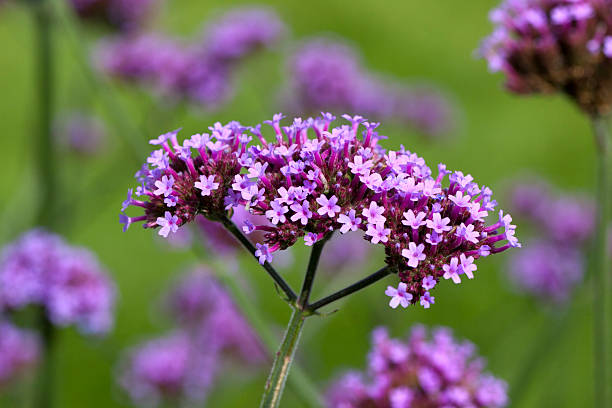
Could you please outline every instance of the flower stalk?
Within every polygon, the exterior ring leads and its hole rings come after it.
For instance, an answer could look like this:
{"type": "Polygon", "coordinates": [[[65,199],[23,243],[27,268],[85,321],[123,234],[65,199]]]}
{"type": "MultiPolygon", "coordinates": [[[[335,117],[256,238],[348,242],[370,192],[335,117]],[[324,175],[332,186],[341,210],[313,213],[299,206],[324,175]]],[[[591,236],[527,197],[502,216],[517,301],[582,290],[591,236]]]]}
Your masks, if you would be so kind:
{"type": "Polygon", "coordinates": [[[600,116],[596,116],[591,119],[595,138],[597,159],[597,203],[596,234],[594,242],[593,267],[594,346],[595,392],[595,407],[610,407],[610,368],[608,362],[609,345],[608,340],[608,292],[610,288],[610,283],[607,252],[608,248],[607,241],[608,203],[609,173],[610,169],[609,154],[609,134],[606,120],[600,116]]]}
{"type": "MultiPolygon", "coordinates": [[[[35,27],[37,72],[38,108],[39,121],[38,125],[37,160],[39,183],[39,187],[41,194],[37,223],[41,225],[49,226],[52,222],[55,208],[53,204],[56,196],[56,182],[54,174],[55,154],[52,137],[52,124],[54,91],[53,82],[52,15],[51,4],[46,0],[36,0],[31,3],[31,11],[35,27]]],[[[36,384],[35,399],[35,408],[49,408],[53,406],[54,360],[54,347],[55,329],[47,317],[45,308],[41,308],[39,312],[39,330],[42,342],[41,363],[36,384]]]]}

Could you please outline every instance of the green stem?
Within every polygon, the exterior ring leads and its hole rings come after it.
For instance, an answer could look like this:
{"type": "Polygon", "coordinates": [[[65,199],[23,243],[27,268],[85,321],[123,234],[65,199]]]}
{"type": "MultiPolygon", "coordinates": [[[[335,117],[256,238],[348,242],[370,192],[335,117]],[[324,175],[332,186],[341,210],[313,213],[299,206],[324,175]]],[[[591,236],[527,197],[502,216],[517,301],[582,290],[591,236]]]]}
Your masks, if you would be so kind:
{"type": "Polygon", "coordinates": [[[53,406],[54,365],[54,355],[55,329],[53,325],[46,316],[46,309],[40,308],[40,332],[42,344],[40,369],[38,374],[35,398],[35,408],[49,408],[53,406]]]}
{"type": "Polygon", "coordinates": [[[280,402],[286,381],[289,374],[290,370],[303,328],[305,318],[309,315],[307,312],[295,307],[284,335],[283,340],[277,353],[265,387],[260,406],[260,408],[275,408],[280,406],[280,402]]]}
{"type": "MultiPolygon", "coordinates": [[[[263,342],[269,355],[273,355],[278,343],[276,338],[259,312],[259,310],[253,303],[250,298],[241,287],[236,277],[226,270],[227,263],[222,260],[212,262],[213,270],[217,278],[227,287],[238,307],[263,342]]],[[[314,408],[318,408],[323,407],[323,402],[316,387],[312,381],[304,372],[299,365],[293,365],[292,374],[288,381],[288,386],[300,399],[304,403],[308,406],[314,408]]],[[[210,263],[211,261],[205,256],[200,245],[194,245],[192,248],[195,254],[210,263]]]]}
{"type": "Polygon", "coordinates": [[[608,357],[608,306],[607,293],[610,288],[607,253],[608,249],[607,240],[608,208],[609,138],[606,120],[601,117],[594,117],[592,120],[597,152],[597,207],[596,234],[594,242],[593,267],[594,325],[594,339],[595,399],[596,407],[609,408],[610,404],[608,388],[610,384],[608,357]]]}
{"type": "Polygon", "coordinates": [[[35,148],[37,156],[36,162],[39,180],[40,198],[39,204],[38,225],[48,225],[52,218],[54,209],[52,205],[54,200],[56,183],[53,170],[55,159],[55,154],[52,137],[53,81],[52,30],[52,18],[50,4],[44,0],[38,0],[31,5],[36,30],[37,78],[39,127],[38,132],[38,138],[35,148]]]}

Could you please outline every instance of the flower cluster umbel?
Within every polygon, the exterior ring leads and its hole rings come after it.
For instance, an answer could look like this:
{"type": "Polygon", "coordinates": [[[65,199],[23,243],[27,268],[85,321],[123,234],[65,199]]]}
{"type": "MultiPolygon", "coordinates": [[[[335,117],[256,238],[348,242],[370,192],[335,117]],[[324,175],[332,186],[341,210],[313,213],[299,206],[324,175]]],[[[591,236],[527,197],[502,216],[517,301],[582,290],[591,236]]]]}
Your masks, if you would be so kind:
{"type": "Polygon", "coordinates": [[[114,284],[100,265],[94,254],[83,248],[70,246],[59,236],[40,230],[33,230],[26,233],[15,242],[5,247],[0,260],[0,310],[17,310],[33,304],[44,307],[49,320],[54,324],[60,326],[76,325],[79,330],[86,334],[104,334],[112,328],[115,293],[114,284]]]}
{"type": "Polygon", "coordinates": [[[585,248],[593,235],[595,227],[595,206],[593,201],[585,197],[569,194],[559,194],[549,185],[543,182],[532,182],[516,184],[511,192],[513,210],[534,232],[533,237],[525,249],[508,258],[508,268],[509,276],[519,290],[532,295],[539,300],[560,303],[568,300],[575,287],[582,281],[585,269],[585,248]]]}
{"type": "Polygon", "coordinates": [[[284,25],[274,12],[265,8],[238,8],[218,17],[207,29],[202,39],[191,41],[181,41],[161,34],[145,33],[108,40],[97,49],[97,59],[102,70],[122,80],[151,86],[163,94],[165,100],[186,100],[208,109],[218,108],[232,96],[232,77],[239,63],[257,50],[270,47],[277,43],[284,31],[284,25]]]}
{"type": "Polygon", "coordinates": [[[144,208],[145,215],[131,218],[122,213],[119,218],[126,228],[135,221],[143,221],[146,228],[160,228],[159,234],[166,237],[200,213],[213,220],[225,219],[234,207],[244,207],[254,214],[264,215],[269,221],[259,226],[247,221],[242,229],[246,234],[263,230],[266,243],[258,243],[256,255],[262,264],[272,260],[274,252],[293,246],[300,239],[310,246],[336,232],[363,231],[367,240],[385,247],[387,265],[400,277],[399,287],[387,290],[393,307],[419,302],[427,308],[434,300],[429,291],[443,278],[459,283],[462,277],[473,278],[478,258],[519,246],[510,216],[499,211],[490,226],[484,220],[496,207],[490,188],[478,186],[470,175],[448,171],[441,163],[435,176],[419,156],[404,149],[387,151],[377,143],[384,137],[375,131],[379,124],[368,122],[360,116],[346,117],[348,123],[333,127],[334,117],[330,114],[304,120],[296,118],[290,126],[281,126],[282,114],[265,123],[273,129],[274,141],[265,140],[260,125],[247,128],[235,122],[211,127],[211,134],[197,134],[179,144],[174,131],[150,142],[161,147],[146,160],[152,167],[146,166],[136,174],[141,183],[135,193],[143,199],[135,199],[130,189],[123,207],[136,206],[144,208]]]}
{"type": "Polygon", "coordinates": [[[321,38],[314,38],[305,42],[294,52],[289,62],[290,78],[283,95],[283,104],[294,111],[316,113],[322,110],[336,112],[359,112],[376,119],[403,123],[416,129],[429,136],[438,136],[446,133],[454,127],[454,107],[441,91],[432,86],[418,85],[409,85],[395,78],[381,78],[364,66],[357,51],[344,42],[321,38]]]}
{"type": "Polygon", "coordinates": [[[350,372],[330,387],[326,405],[330,408],[350,408],[385,407],[398,408],[423,407],[474,408],[478,407],[497,408],[507,406],[507,383],[483,372],[484,362],[475,355],[475,346],[468,342],[457,342],[448,329],[442,328],[434,330],[430,340],[424,327],[419,326],[413,329],[407,341],[389,338],[387,331],[383,328],[376,329],[372,336],[372,349],[369,356],[368,378],[357,372],[350,372]]]}
{"type": "Polygon", "coordinates": [[[488,60],[491,71],[503,71],[507,80],[506,85],[509,90],[521,94],[562,92],[568,95],[588,114],[609,114],[612,103],[612,0],[506,0],[490,13],[490,17],[496,27],[492,34],[484,40],[480,52],[488,60]]]}
{"type": "Polygon", "coordinates": [[[181,278],[177,285],[168,293],[167,304],[177,324],[177,328],[170,333],[144,343],[130,350],[126,355],[122,364],[119,382],[137,405],[147,407],[167,404],[191,404],[203,401],[220,374],[223,367],[224,357],[233,357],[238,362],[256,365],[266,361],[266,355],[262,344],[242,314],[238,311],[229,294],[207,269],[198,267],[181,278]]]}

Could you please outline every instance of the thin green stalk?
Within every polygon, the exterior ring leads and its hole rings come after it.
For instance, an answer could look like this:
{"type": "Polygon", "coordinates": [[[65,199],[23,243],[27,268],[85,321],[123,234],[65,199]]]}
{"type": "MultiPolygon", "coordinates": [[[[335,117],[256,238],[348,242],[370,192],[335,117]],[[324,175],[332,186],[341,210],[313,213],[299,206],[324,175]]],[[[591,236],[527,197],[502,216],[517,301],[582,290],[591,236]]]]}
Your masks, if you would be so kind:
{"type": "Polygon", "coordinates": [[[593,260],[594,332],[595,406],[605,408],[611,407],[609,389],[612,379],[609,375],[610,367],[608,363],[608,303],[607,294],[610,289],[610,283],[607,254],[608,249],[607,240],[608,208],[609,170],[609,135],[606,121],[601,117],[593,117],[592,122],[596,145],[597,163],[597,213],[593,260]]]}
{"type": "Polygon", "coordinates": [[[52,205],[55,196],[56,182],[54,175],[55,153],[52,137],[53,93],[53,63],[52,40],[52,18],[50,6],[46,0],[38,0],[31,5],[36,33],[36,45],[35,50],[36,54],[37,78],[36,85],[38,93],[38,138],[35,144],[36,154],[36,163],[38,172],[40,196],[38,216],[38,225],[48,225],[52,219],[53,209],[52,205]]]}
{"type": "MultiPolygon", "coordinates": [[[[242,289],[240,288],[235,279],[226,273],[216,274],[219,279],[230,290],[233,299],[263,342],[270,355],[273,355],[274,351],[277,346],[277,338],[272,334],[264,320],[258,312],[256,307],[250,302],[242,289]]],[[[292,376],[288,379],[290,389],[305,403],[311,407],[322,407],[323,403],[320,397],[317,388],[304,372],[299,365],[294,365],[292,372],[292,376]]]]}
{"type": "Polygon", "coordinates": [[[303,328],[305,319],[308,315],[307,312],[295,307],[288,325],[282,342],[279,348],[267,381],[260,405],[260,408],[275,408],[280,406],[280,402],[286,381],[290,370],[303,328]]]}
{"type": "MultiPolygon", "coordinates": [[[[262,317],[257,308],[242,288],[236,277],[226,270],[226,262],[220,260],[217,262],[213,262],[213,270],[216,276],[228,289],[232,295],[232,298],[242,313],[246,318],[264,344],[269,355],[273,355],[278,343],[276,336],[272,333],[263,317],[262,317]]],[[[314,408],[318,408],[323,407],[323,402],[320,397],[317,389],[313,382],[304,372],[299,365],[293,365],[292,374],[288,381],[288,386],[300,399],[304,403],[308,406],[314,408]]],[[[194,252],[199,257],[203,257],[202,248],[198,244],[193,247],[194,252]]],[[[207,258],[206,262],[211,262],[207,258]]]]}
{"type": "Polygon", "coordinates": [[[84,36],[74,15],[67,2],[59,0],[44,0],[51,2],[54,7],[60,26],[64,31],[68,38],[72,46],[72,50],[81,66],[81,72],[85,75],[87,82],[91,88],[98,96],[108,116],[112,118],[112,122],[117,125],[119,131],[118,133],[129,148],[134,160],[138,163],[146,156],[146,152],[143,148],[142,143],[144,139],[141,134],[128,118],[122,109],[113,86],[93,69],[90,62],[91,58],[89,54],[88,49],[84,43],[84,36]]]}
{"type": "MultiPolygon", "coordinates": [[[[31,11],[33,16],[36,34],[36,51],[37,79],[36,84],[38,92],[39,126],[36,147],[36,163],[38,167],[39,187],[41,194],[38,212],[38,224],[49,227],[53,222],[54,204],[56,195],[55,164],[55,152],[51,128],[52,124],[54,91],[53,82],[52,15],[51,5],[45,0],[36,0],[31,3],[31,11]]],[[[49,408],[53,405],[54,361],[53,355],[55,331],[53,325],[47,318],[45,309],[41,308],[39,312],[39,329],[42,341],[41,362],[37,380],[34,400],[36,408],[49,408]]]]}
{"type": "Polygon", "coordinates": [[[55,365],[54,351],[55,347],[55,337],[56,333],[53,325],[47,318],[45,309],[41,307],[40,312],[40,331],[42,346],[40,368],[38,374],[34,404],[35,408],[49,408],[53,406],[53,393],[55,365]]]}

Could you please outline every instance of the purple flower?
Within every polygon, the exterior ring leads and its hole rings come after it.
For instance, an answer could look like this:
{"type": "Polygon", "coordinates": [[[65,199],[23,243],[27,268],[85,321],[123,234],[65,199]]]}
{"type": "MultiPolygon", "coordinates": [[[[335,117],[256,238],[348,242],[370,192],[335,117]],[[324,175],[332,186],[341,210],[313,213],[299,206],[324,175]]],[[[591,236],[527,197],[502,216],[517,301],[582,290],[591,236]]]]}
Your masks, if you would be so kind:
{"type": "Polygon", "coordinates": [[[380,206],[374,201],[372,201],[369,206],[363,209],[362,213],[367,219],[369,224],[373,224],[376,225],[380,224],[384,224],[386,217],[383,216],[384,211],[384,207],[380,206]]]}
{"type": "Polygon", "coordinates": [[[408,248],[402,250],[402,256],[408,259],[407,266],[414,268],[418,267],[419,261],[426,259],[426,255],[423,252],[425,248],[424,244],[420,244],[417,246],[414,242],[410,242],[408,248]]]}
{"type": "Polygon", "coordinates": [[[277,199],[271,203],[272,210],[267,210],[265,214],[268,219],[275,225],[279,223],[283,223],[286,222],[286,218],[284,214],[286,214],[289,210],[288,206],[282,205],[277,199]]]}
{"type": "Polygon", "coordinates": [[[400,303],[403,308],[407,308],[410,304],[413,297],[411,294],[406,292],[407,285],[403,282],[399,282],[397,290],[391,286],[388,286],[385,292],[386,295],[392,297],[388,305],[395,310],[400,303]]]}
{"type": "Polygon", "coordinates": [[[514,0],[504,0],[500,6],[491,13],[492,21],[496,27],[491,35],[482,41],[480,55],[488,60],[491,71],[502,71],[506,77],[506,86],[511,92],[522,94],[565,92],[582,110],[590,115],[604,115],[609,112],[612,100],[609,92],[612,54],[606,46],[611,32],[612,10],[609,0],[532,0],[527,2],[514,0]]]}
{"type": "MultiPolygon", "coordinates": [[[[436,135],[447,132],[453,125],[453,109],[449,100],[442,95],[440,91],[430,86],[408,86],[395,79],[384,81],[365,68],[357,52],[345,43],[322,38],[315,38],[306,42],[292,54],[289,66],[290,81],[283,93],[283,104],[298,112],[316,113],[322,111],[340,111],[363,112],[372,117],[406,124],[419,130],[428,135],[436,135]]],[[[366,174],[368,162],[357,158],[350,170],[355,174],[366,174]]],[[[343,117],[351,122],[352,127],[367,121],[361,116],[344,115],[343,117]]],[[[369,131],[376,128],[372,122],[369,131]]]]}
{"type": "Polygon", "coordinates": [[[306,202],[301,203],[303,204],[296,203],[291,205],[291,210],[295,212],[295,214],[291,216],[291,221],[300,221],[302,225],[307,225],[309,218],[313,215],[309,208],[310,203],[306,202]]]}
{"type": "Polygon", "coordinates": [[[322,195],[315,200],[321,206],[318,210],[318,215],[326,215],[331,218],[334,218],[336,213],[340,212],[341,207],[337,205],[338,199],[335,195],[328,199],[325,195],[322,195]]]}
{"type": "Polygon", "coordinates": [[[327,394],[327,407],[332,408],[350,407],[355,408],[384,407],[396,408],[417,407],[454,407],[499,408],[505,407],[508,402],[506,383],[483,371],[484,364],[482,359],[474,354],[475,348],[471,343],[456,341],[449,330],[444,328],[434,329],[429,340],[424,327],[416,326],[407,340],[390,339],[385,328],[377,328],[372,335],[372,348],[369,354],[369,365],[366,373],[350,372],[329,387],[327,394]]]}
{"type": "Polygon", "coordinates": [[[423,277],[422,284],[423,288],[428,291],[434,288],[437,282],[436,281],[431,275],[429,275],[424,278],[423,277]]]}
{"type": "Polygon", "coordinates": [[[70,3],[79,17],[86,20],[98,20],[122,31],[135,31],[144,24],[146,20],[150,17],[159,1],[157,0],[71,0],[70,3]]]}
{"type": "Polygon", "coordinates": [[[571,246],[544,239],[536,239],[525,246],[523,250],[509,258],[508,272],[511,280],[519,291],[529,294],[540,300],[556,303],[561,303],[567,300],[575,287],[582,281],[584,274],[584,257],[579,250],[571,246]]]}
{"type": "Polygon", "coordinates": [[[202,349],[237,357],[240,362],[251,364],[260,364],[266,361],[266,356],[264,348],[260,340],[245,318],[240,312],[226,288],[214,278],[209,270],[198,267],[183,275],[165,298],[171,314],[182,328],[192,334],[195,341],[202,344],[202,349]]]}
{"type": "Polygon", "coordinates": [[[107,135],[105,126],[103,121],[99,118],[91,114],[76,111],[63,115],[54,125],[54,134],[56,138],[61,144],[74,153],[85,156],[93,156],[100,153],[103,149],[104,141],[107,135]]]}
{"type": "Polygon", "coordinates": [[[44,307],[49,320],[54,324],[60,326],[75,325],[83,334],[104,334],[112,328],[115,293],[114,285],[93,254],[82,248],[71,247],[59,237],[41,230],[32,230],[21,237],[15,242],[4,248],[0,262],[0,309],[14,310],[23,308],[30,304],[44,307]]]}
{"type": "Polygon", "coordinates": [[[384,243],[388,242],[389,236],[391,229],[385,228],[383,224],[368,224],[368,228],[365,234],[371,237],[371,244],[377,244],[380,242],[384,243]]]}
{"type": "Polygon", "coordinates": [[[405,219],[402,222],[403,225],[409,226],[415,230],[421,226],[427,224],[424,220],[426,213],[422,212],[418,212],[416,216],[412,210],[409,210],[403,214],[405,219]]]}
{"type": "Polygon", "coordinates": [[[266,244],[261,244],[257,243],[256,246],[257,250],[255,252],[255,256],[259,258],[259,263],[263,265],[266,262],[271,262],[273,258],[272,254],[268,245],[266,244]]]}
{"type": "Polygon", "coordinates": [[[179,220],[178,216],[174,215],[168,211],[166,211],[163,217],[158,217],[156,222],[161,228],[158,233],[162,237],[167,238],[170,233],[174,233],[178,230],[179,226],[179,220]]]}
{"type": "Polygon", "coordinates": [[[215,182],[215,176],[211,175],[207,177],[203,175],[200,176],[200,181],[193,184],[198,189],[202,190],[201,195],[204,196],[210,196],[212,191],[218,189],[220,184],[215,182]]]}
{"type": "Polygon", "coordinates": [[[356,216],[356,211],[353,209],[346,214],[340,214],[338,218],[339,223],[343,224],[339,231],[343,234],[345,234],[350,231],[356,231],[361,223],[362,219],[356,216]]]}
{"type": "Polygon", "coordinates": [[[454,283],[458,284],[462,281],[459,276],[460,271],[459,266],[459,261],[457,257],[453,257],[450,261],[450,263],[442,266],[444,272],[444,276],[443,274],[444,279],[452,279],[454,283]]]}
{"type": "Polygon", "coordinates": [[[31,332],[20,329],[6,321],[0,321],[0,386],[4,385],[14,380],[30,367],[34,365],[38,359],[40,351],[40,346],[37,337],[31,332]]]}
{"type": "Polygon", "coordinates": [[[420,304],[426,309],[430,308],[431,304],[434,304],[435,302],[435,297],[432,297],[429,292],[425,292],[421,298],[420,299],[420,304]]]}
{"type": "Polygon", "coordinates": [[[187,333],[181,331],[177,331],[166,336],[146,342],[128,351],[122,362],[119,383],[129,395],[135,404],[147,406],[160,406],[170,402],[183,401],[193,403],[204,400],[217,374],[218,368],[218,357],[216,353],[208,351],[204,348],[199,347],[187,333]]]}

